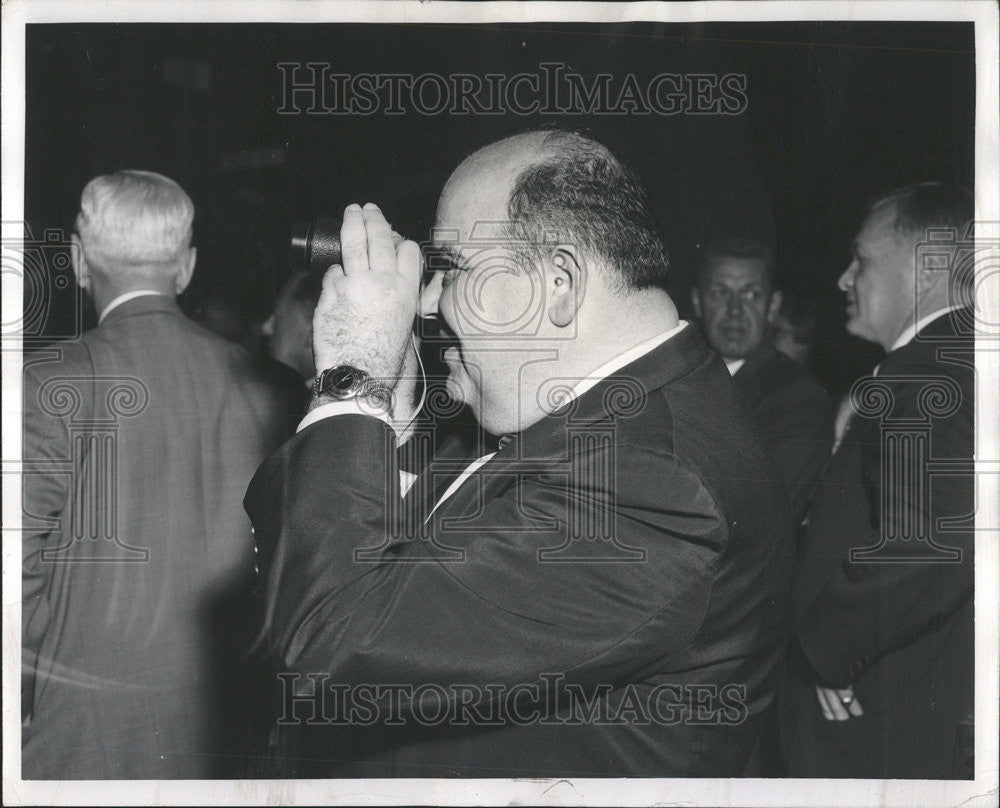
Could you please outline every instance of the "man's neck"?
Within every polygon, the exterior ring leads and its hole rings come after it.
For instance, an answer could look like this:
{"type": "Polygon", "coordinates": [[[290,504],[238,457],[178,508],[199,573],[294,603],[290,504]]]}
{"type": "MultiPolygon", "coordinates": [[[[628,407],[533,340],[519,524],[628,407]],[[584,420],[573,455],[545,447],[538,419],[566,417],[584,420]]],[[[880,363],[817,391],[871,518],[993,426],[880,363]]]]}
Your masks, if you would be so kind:
{"type": "Polygon", "coordinates": [[[94,285],[91,290],[93,302],[100,319],[110,313],[109,306],[120,301],[125,295],[154,294],[174,298],[175,294],[172,288],[165,284],[151,280],[147,282],[139,282],[125,286],[94,285]]]}
{"type": "Polygon", "coordinates": [[[592,334],[596,337],[581,345],[576,369],[586,373],[602,366],[643,343],[676,327],[679,322],[677,309],[666,292],[650,291],[637,294],[627,299],[615,298],[609,307],[603,307],[600,322],[581,324],[580,333],[592,334]]]}
{"type": "Polygon", "coordinates": [[[917,312],[920,318],[915,320],[910,318],[904,328],[900,330],[896,337],[891,343],[882,345],[888,353],[900,349],[913,340],[917,333],[932,322],[950,311],[961,308],[961,304],[950,302],[946,299],[918,303],[917,312]]]}
{"type": "MultiPolygon", "coordinates": [[[[558,390],[551,395],[543,395],[542,400],[549,401],[552,410],[557,409],[574,398],[578,397],[602,380],[641,357],[678,332],[686,323],[673,315],[654,319],[638,318],[635,328],[618,331],[611,327],[595,333],[601,334],[600,346],[581,345],[576,357],[560,357],[558,371],[558,390]]],[[[543,417],[548,413],[542,412],[538,417],[543,417]]]]}

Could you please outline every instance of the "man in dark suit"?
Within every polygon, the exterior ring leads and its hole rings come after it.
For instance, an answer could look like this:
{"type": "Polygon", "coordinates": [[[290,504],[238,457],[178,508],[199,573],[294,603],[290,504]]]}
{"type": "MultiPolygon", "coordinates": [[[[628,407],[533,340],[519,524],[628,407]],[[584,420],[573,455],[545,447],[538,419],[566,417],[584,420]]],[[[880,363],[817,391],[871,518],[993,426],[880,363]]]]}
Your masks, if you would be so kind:
{"type": "Polygon", "coordinates": [[[297,435],[259,469],[245,497],[260,547],[266,604],[265,642],[287,671],[287,716],[329,729],[327,746],[300,745],[300,755],[316,762],[303,773],[336,776],[724,776],[742,773],[774,691],[787,634],[790,545],[785,498],[773,462],[741,406],[723,363],[682,320],[663,288],[668,261],[640,182],[606,147],[586,136],[556,129],[504,138],[472,155],[451,175],[438,205],[433,274],[418,309],[458,341],[445,352],[450,393],[468,403],[485,432],[503,437],[482,457],[447,468],[435,463],[399,501],[394,424],[408,415],[385,415],[419,304],[420,255],[412,241],[393,247],[389,225],[375,205],[347,207],[343,225],[344,264],[328,271],[314,326],[319,392],[297,435]]]}
{"type": "Polygon", "coordinates": [[[882,345],[889,352],[872,377],[859,381],[852,391],[853,417],[810,507],[805,547],[796,581],[795,607],[798,647],[782,700],[785,751],[791,776],[936,779],[971,776],[974,641],[973,634],[973,314],[968,306],[974,263],[960,253],[973,214],[972,195],[960,188],[931,183],[899,189],[873,204],[853,244],[853,259],[838,283],[847,296],[848,331],[882,345]]]}
{"type": "Polygon", "coordinates": [[[252,635],[250,604],[254,562],[250,524],[241,509],[242,494],[259,461],[280,442],[283,400],[257,375],[244,351],[183,317],[174,298],[189,282],[196,260],[191,242],[194,208],[187,194],[172,180],[149,172],[125,171],[95,178],[84,189],[74,237],[74,271],[100,313],[99,325],[79,339],[24,358],[23,690],[23,777],[29,779],[188,778],[226,774],[221,765],[238,751],[248,685],[243,654],[252,635]]]}
{"type": "Polygon", "coordinates": [[[701,256],[697,282],[691,293],[694,310],[701,321],[708,343],[722,356],[751,415],[762,432],[787,487],[792,507],[790,518],[795,526],[803,519],[810,494],[827,459],[833,439],[831,404],[825,391],[811,371],[778,351],[772,343],[767,324],[777,316],[782,303],[782,292],[774,287],[774,254],[769,246],[751,239],[728,238],[711,242],[701,256]]]}

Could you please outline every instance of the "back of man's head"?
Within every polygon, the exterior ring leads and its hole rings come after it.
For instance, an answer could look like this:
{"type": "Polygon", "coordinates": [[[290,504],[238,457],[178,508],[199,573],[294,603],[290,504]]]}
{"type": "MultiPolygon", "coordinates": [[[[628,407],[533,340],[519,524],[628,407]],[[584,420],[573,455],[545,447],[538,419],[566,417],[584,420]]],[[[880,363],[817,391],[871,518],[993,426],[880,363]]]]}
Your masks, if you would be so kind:
{"type": "Polygon", "coordinates": [[[585,253],[600,258],[608,270],[607,285],[617,294],[624,296],[649,288],[665,289],[670,256],[654,219],[648,192],[636,173],[594,136],[581,130],[548,127],[539,131],[545,135],[541,147],[552,154],[524,168],[514,180],[508,204],[508,215],[515,239],[542,246],[549,234],[570,241],[585,253]]]}
{"type": "Polygon", "coordinates": [[[109,273],[136,271],[157,265],[170,265],[182,260],[191,244],[194,207],[190,198],[176,182],[153,172],[128,170],[93,178],[83,190],[76,228],[84,252],[91,267],[109,273]]]}

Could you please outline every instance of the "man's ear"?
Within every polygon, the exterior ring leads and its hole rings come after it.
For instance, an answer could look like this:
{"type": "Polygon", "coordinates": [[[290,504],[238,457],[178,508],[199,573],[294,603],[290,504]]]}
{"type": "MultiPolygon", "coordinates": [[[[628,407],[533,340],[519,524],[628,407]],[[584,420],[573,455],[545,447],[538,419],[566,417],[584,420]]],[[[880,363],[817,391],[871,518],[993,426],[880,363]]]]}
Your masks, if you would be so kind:
{"type": "Polygon", "coordinates": [[[557,327],[566,327],[573,321],[585,297],[587,280],[587,272],[585,264],[574,245],[558,245],[553,247],[544,261],[545,277],[548,307],[547,312],[549,320],[557,327]]]}
{"type": "Polygon", "coordinates": [[[90,285],[90,278],[89,269],[78,234],[71,234],[71,247],[70,251],[72,267],[76,281],[79,287],[84,290],[88,289],[90,285]]]}
{"type": "Polygon", "coordinates": [[[949,273],[941,271],[937,269],[931,269],[920,267],[916,273],[916,292],[920,295],[924,295],[939,284],[945,285],[946,289],[949,282],[949,273]]]}
{"type": "Polygon", "coordinates": [[[691,290],[691,302],[696,316],[699,320],[702,319],[702,311],[700,290],[696,284],[691,290]]]}
{"type": "Polygon", "coordinates": [[[773,325],[774,321],[777,316],[783,302],[783,294],[780,290],[776,290],[771,293],[770,301],[768,305],[767,318],[768,323],[773,325]]]}
{"type": "Polygon", "coordinates": [[[175,277],[175,291],[178,296],[186,289],[192,277],[196,262],[196,247],[190,247],[182,260],[180,269],[175,277]]]}

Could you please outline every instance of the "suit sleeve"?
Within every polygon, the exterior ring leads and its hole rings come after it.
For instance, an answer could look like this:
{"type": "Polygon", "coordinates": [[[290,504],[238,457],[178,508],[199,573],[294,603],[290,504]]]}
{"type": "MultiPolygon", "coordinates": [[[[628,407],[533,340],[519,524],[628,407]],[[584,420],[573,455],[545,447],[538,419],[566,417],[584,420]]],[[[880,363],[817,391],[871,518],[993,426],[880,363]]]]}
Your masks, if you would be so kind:
{"type": "MultiPolygon", "coordinates": [[[[46,591],[48,571],[42,561],[42,552],[58,528],[59,520],[65,518],[72,477],[65,463],[71,458],[70,436],[65,419],[54,414],[41,401],[40,394],[46,381],[55,379],[57,373],[67,374],[67,362],[33,361],[29,358],[26,362],[23,378],[23,407],[22,456],[24,463],[22,484],[22,715],[30,713],[33,694],[35,665],[42,641],[49,626],[50,614],[46,591]]],[[[69,355],[77,346],[66,346],[63,350],[69,355]]]]}
{"type": "MultiPolygon", "coordinates": [[[[854,544],[858,549],[878,545],[883,536],[911,535],[919,524],[927,525],[936,544],[960,550],[959,561],[910,560],[926,550],[923,541],[891,541],[891,550],[900,557],[889,563],[851,562],[849,558],[842,558],[828,583],[803,616],[799,631],[800,645],[818,674],[829,683],[844,686],[856,680],[881,655],[904,645],[951,615],[972,596],[974,536],[969,528],[942,530],[942,520],[970,517],[973,511],[973,474],[966,473],[944,477],[935,482],[926,478],[897,476],[888,500],[890,505],[883,510],[884,429],[877,427],[868,430],[862,457],[863,484],[870,514],[871,529],[854,544]]],[[[971,377],[962,387],[963,399],[960,409],[952,416],[933,420],[930,432],[933,459],[971,460],[973,425],[971,377]]],[[[893,410],[894,419],[921,418],[917,403],[919,383],[890,381],[898,406],[893,410]]],[[[941,375],[941,369],[931,366],[913,375],[941,375]]]]}
{"type": "Polygon", "coordinates": [[[565,468],[520,471],[501,495],[484,502],[467,521],[434,520],[444,526],[428,537],[404,536],[386,546],[376,561],[359,563],[354,551],[379,546],[393,523],[391,499],[399,494],[392,430],[370,417],[343,415],[310,425],[259,468],[245,499],[260,546],[267,615],[266,639],[273,654],[292,672],[330,674],[341,683],[514,684],[533,681],[543,672],[558,672],[583,684],[618,681],[682,651],[699,631],[711,593],[714,566],[728,539],[727,525],[700,479],[663,452],[632,446],[578,453],[565,468]],[[598,563],[600,541],[586,540],[595,521],[613,526],[618,542],[636,552],[631,562],[598,563]],[[459,550],[461,557],[424,560],[429,542],[459,550]],[[582,479],[604,479],[610,463],[616,470],[614,485],[582,484],[582,479]],[[572,552],[545,554],[573,538],[572,552]]]}
{"type": "Polygon", "coordinates": [[[771,396],[757,419],[762,429],[768,448],[776,462],[788,491],[795,523],[799,522],[804,515],[811,494],[829,454],[833,439],[833,413],[829,399],[821,387],[812,379],[799,379],[775,396],[771,396]]]}

